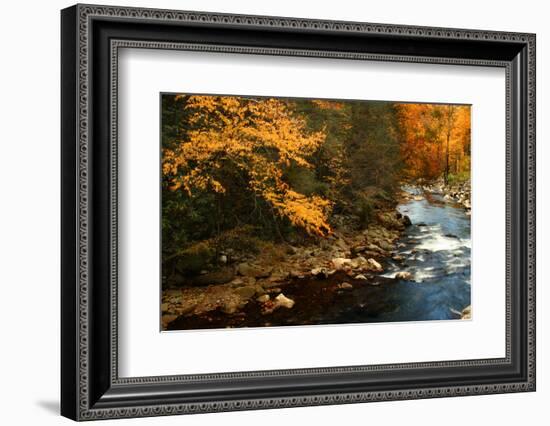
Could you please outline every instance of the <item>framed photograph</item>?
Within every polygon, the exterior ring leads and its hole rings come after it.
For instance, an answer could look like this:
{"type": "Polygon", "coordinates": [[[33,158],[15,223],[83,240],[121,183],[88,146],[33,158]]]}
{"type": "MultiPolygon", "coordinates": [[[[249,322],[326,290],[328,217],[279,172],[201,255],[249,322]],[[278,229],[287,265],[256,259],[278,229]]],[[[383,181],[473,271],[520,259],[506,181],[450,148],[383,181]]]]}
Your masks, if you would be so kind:
{"type": "Polygon", "coordinates": [[[74,420],[85,420],[531,391],[535,390],[535,34],[501,32],[85,5],[77,5],[61,11],[62,85],[62,370],[61,413],[74,420]]]}

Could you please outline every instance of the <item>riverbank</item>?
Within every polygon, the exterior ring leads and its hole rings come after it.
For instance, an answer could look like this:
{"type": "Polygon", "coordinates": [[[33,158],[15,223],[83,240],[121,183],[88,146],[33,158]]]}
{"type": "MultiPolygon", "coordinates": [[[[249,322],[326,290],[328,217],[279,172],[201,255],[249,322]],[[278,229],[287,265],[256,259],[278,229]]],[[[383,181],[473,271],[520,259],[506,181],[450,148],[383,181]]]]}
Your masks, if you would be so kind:
{"type": "MultiPolygon", "coordinates": [[[[194,328],[192,324],[205,321],[216,322],[212,318],[217,317],[220,323],[232,324],[232,318],[240,318],[246,310],[258,310],[262,316],[270,316],[280,309],[293,309],[297,299],[311,297],[317,287],[323,288],[326,295],[350,290],[354,286],[378,286],[382,280],[377,276],[383,271],[385,263],[395,249],[399,238],[404,229],[411,224],[410,219],[393,208],[386,207],[375,212],[376,221],[363,230],[350,229],[344,217],[332,234],[314,244],[298,246],[282,243],[267,252],[213,272],[207,272],[199,276],[198,285],[164,289],[162,297],[162,328],[194,328]],[[299,286],[310,286],[306,291],[298,291],[299,286]],[[203,285],[213,280],[217,284],[203,285]],[[177,323],[168,326],[177,319],[177,323]]],[[[306,306],[302,303],[299,310],[304,310],[306,306]]],[[[247,316],[255,316],[253,312],[248,312],[247,316]]],[[[317,300],[310,300],[314,305],[317,300]]]]}
{"type": "Polygon", "coordinates": [[[446,185],[443,179],[440,179],[433,183],[420,186],[425,192],[438,195],[442,195],[444,200],[453,202],[458,204],[466,210],[468,215],[470,214],[471,206],[471,184],[470,180],[451,182],[446,185]]]}
{"type": "Polygon", "coordinates": [[[437,184],[414,186],[404,185],[399,197],[399,204],[377,209],[372,222],[364,230],[350,225],[348,217],[336,218],[340,224],[330,236],[315,243],[296,245],[281,243],[255,256],[249,256],[214,272],[206,272],[199,276],[198,285],[165,289],[162,300],[162,327],[166,330],[317,324],[326,324],[444,319],[470,319],[470,262],[469,187],[443,187],[437,184]],[[216,284],[207,285],[209,280],[215,280],[216,284]]]}

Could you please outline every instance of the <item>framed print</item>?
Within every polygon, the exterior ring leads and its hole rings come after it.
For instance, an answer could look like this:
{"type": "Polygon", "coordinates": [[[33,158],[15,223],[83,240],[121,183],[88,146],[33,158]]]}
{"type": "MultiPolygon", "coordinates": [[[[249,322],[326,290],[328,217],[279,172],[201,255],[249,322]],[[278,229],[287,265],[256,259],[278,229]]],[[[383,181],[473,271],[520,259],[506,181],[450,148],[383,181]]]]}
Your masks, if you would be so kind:
{"type": "Polygon", "coordinates": [[[532,34],[85,5],[77,5],[61,11],[62,43],[62,415],[75,420],[85,420],[529,391],[535,391],[535,38],[532,34]]]}

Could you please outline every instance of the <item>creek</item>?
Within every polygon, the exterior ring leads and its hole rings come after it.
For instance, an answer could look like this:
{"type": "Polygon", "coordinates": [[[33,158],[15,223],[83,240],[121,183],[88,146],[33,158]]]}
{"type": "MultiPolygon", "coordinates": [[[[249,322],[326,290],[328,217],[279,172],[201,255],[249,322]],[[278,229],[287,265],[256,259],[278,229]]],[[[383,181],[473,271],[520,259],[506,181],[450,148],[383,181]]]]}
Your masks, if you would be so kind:
{"type": "Polygon", "coordinates": [[[463,207],[444,198],[443,194],[424,190],[413,186],[406,186],[402,188],[408,195],[397,207],[398,211],[411,219],[412,225],[407,227],[397,242],[393,255],[384,262],[384,272],[377,274],[368,274],[368,281],[351,278],[342,270],[323,279],[312,277],[290,280],[280,286],[285,295],[296,302],[292,309],[280,308],[268,315],[263,314],[259,302],[248,303],[239,314],[229,316],[218,310],[199,316],[180,317],[169,325],[168,330],[188,329],[300,325],[417,321],[459,319],[461,311],[471,304],[470,278],[471,270],[471,251],[470,218],[463,207]],[[394,279],[398,272],[410,272],[410,279],[394,279]],[[342,288],[343,281],[349,284],[346,288],[342,288]]]}

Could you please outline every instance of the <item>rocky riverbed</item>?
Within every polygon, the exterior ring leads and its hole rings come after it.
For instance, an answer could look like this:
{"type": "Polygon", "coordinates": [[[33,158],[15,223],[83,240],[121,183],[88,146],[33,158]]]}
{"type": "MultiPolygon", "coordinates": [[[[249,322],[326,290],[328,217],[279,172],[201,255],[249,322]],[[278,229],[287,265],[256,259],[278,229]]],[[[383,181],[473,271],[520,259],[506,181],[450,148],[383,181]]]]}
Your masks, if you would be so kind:
{"type": "Polygon", "coordinates": [[[434,319],[470,318],[469,297],[469,250],[466,240],[469,236],[469,187],[454,188],[435,185],[416,187],[404,187],[399,206],[376,211],[376,220],[360,232],[344,226],[337,227],[333,234],[317,243],[303,246],[280,244],[275,257],[273,251],[227,265],[219,270],[200,274],[192,286],[164,289],[162,297],[162,329],[169,330],[280,325],[294,325],[434,319]],[[440,238],[439,232],[452,229],[458,236],[449,231],[441,236],[440,244],[452,243],[448,253],[447,247],[422,246],[423,238],[440,238]],[[440,230],[434,221],[449,221],[440,230]],[[434,299],[434,307],[424,309],[430,300],[434,299]]]}

